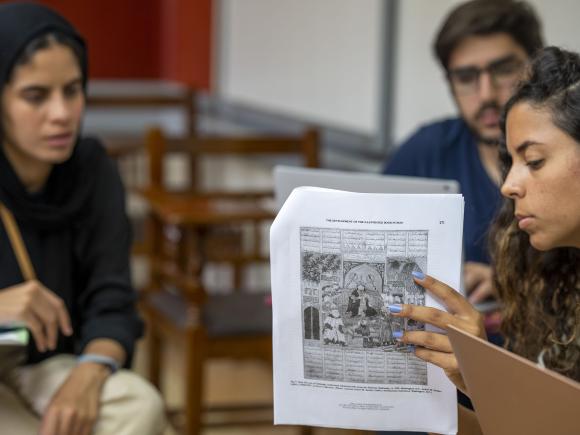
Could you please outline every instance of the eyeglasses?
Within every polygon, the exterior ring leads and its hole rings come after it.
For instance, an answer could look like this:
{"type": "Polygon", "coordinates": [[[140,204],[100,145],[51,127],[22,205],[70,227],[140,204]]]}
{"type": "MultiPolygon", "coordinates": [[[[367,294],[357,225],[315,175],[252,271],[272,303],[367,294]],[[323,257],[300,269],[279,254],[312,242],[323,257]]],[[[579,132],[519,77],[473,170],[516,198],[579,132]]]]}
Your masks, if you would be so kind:
{"type": "Polygon", "coordinates": [[[523,68],[524,62],[515,56],[511,55],[492,62],[484,68],[472,66],[453,69],[448,71],[447,76],[455,92],[462,95],[468,95],[476,93],[479,89],[481,75],[485,72],[489,73],[493,85],[497,88],[506,88],[514,86],[518,79],[523,68]]]}

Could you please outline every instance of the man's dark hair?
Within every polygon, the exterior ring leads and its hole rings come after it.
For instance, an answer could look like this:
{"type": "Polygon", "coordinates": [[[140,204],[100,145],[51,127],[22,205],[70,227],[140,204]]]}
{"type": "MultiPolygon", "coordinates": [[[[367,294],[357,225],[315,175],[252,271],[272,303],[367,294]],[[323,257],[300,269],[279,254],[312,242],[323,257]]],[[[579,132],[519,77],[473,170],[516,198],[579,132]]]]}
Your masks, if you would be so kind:
{"type": "Polygon", "coordinates": [[[472,0],[461,5],[450,13],[441,28],[434,43],[434,51],[443,68],[447,70],[450,57],[454,49],[466,38],[470,36],[483,36],[498,33],[505,33],[509,35],[531,56],[544,45],[542,36],[541,25],[535,12],[530,5],[522,1],[502,0],[472,0]]]}

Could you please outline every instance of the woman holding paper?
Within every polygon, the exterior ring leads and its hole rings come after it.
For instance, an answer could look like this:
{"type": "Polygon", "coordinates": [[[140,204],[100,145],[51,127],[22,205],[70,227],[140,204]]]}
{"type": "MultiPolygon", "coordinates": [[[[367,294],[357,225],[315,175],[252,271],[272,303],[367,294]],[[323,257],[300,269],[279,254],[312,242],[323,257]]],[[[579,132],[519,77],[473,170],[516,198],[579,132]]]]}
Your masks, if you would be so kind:
{"type": "MultiPolygon", "coordinates": [[[[580,248],[580,55],[553,47],[541,51],[534,60],[527,75],[505,108],[504,143],[501,148],[504,179],[501,191],[507,199],[493,229],[491,239],[494,256],[494,282],[503,304],[502,330],[507,340],[506,347],[527,358],[580,382],[580,248]]],[[[390,305],[393,315],[414,319],[445,329],[450,324],[482,338],[486,336],[481,316],[459,293],[432,277],[414,272],[415,280],[448,308],[448,313],[433,308],[408,305],[390,305]]],[[[449,341],[445,335],[432,332],[413,331],[402,334],[401,341],[415,345],[417,357],[440,366],[459,389],[465,391],[465,386],[449,341]]]]}
{"type": "Polygon", "coordinates": [[[3,433],[79,434],[154,434],[162,431],[163,417],[161,400],[153,388],[134,373],[116,368],[127,367],[131,360],[135,341],[142,333],[142,324],[135,311],[135,295],[130,283],[128,259],[130,243],[130,230],[124,210],[124,192],[118,173],[99,142],[80,136],[87,78],[87,55],[83,39],[65,19],[46,7],[37,4],[16,3],[0,5],[0,210],[3,224],[0,228],[0,326],[23,325],[31,332],[28,348],[0,347],[0,419],[3,433]]]}

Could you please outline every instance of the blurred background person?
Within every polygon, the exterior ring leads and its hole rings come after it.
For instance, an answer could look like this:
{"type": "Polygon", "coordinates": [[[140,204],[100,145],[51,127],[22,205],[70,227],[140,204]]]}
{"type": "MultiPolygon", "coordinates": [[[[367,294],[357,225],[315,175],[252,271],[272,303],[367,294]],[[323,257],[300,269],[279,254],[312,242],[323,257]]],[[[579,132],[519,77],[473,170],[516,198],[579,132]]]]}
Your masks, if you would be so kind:
{"type": "Polygon", "coordinates": [[[500,203],[499,181],[500,183],[498,144],[501,135],[499,120],[502,109],[509,98],[530,56],[543,46],[540,22],[529,4],[520,1],[502,0],[474,0],[459,5],[447,16],[433,44],[435,53],[446,75],[449,87],[459,112],[459,117],[436,122],[422,127],[407,140],[387,163],[384,169],[385,174],[458,180],[465,200],[464,245],[465,264],[464,275],[465,289],[471,302],[480,302],[493,294],[487,242],[488,229],[500,203]]]}

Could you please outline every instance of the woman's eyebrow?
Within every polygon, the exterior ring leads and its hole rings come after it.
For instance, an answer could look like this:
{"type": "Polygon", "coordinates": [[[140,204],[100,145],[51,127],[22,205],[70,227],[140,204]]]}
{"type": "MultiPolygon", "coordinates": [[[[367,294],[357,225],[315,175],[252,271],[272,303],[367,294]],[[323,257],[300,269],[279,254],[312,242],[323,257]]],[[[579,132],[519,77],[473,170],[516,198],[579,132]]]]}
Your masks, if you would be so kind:
{"type": "Polygon", "coordinates": [[[19,92],[24,93],[24,92],[33,91],[45,91],[49,89],[49,87],[47,86],[40,85],[36,84],[32,84],[23,87],[19,89],[19,92]]]}
{"type": "MultiPolygon", "coordinates": [[[[31,90],[35,91],[39,90],[37,91],[47,90],[51,88],[51,86],[41,84],[37,84],[33,83],[31,84],[22,86],[19,90],[19,92],[23,92],[31,90]]],[[[82,78],[80,77],[75,77],[69,81],[64,84],[64,87],[66,87],[82,83],[82,78]]]]}
{"type": "Polygon", "coordinates": [[[82,83],[82,77],[77,77],[68,82],[64,85],[65,87],[68,86],[75,85],[81,83],[82,83]]]}
{"type": "Polygon", "coordinates": [[[544,145],[543,143],[535,141],[529,140],[522,142],[521,144],[516,147],[516,153],[519,154],[523,153],[528,148],[532,146],[540,145],[544,145]]]}

